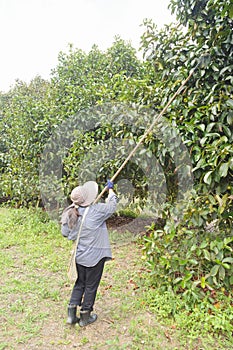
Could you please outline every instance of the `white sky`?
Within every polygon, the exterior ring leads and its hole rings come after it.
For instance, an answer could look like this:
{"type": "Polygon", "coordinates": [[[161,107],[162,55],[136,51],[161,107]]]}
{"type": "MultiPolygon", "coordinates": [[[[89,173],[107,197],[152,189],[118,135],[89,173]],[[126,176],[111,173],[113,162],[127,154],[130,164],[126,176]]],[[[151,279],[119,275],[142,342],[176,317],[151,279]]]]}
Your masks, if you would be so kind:
{"type": "Polygon", "coordinates": [[[57,58],[59,51],[66,51],[70,42],[76,47],[88,52],[93,44],[97,44],[101,50],[105,50],[112,45],[115,35],[120,35],[123,40],[131,41],[134,48],[139,49],[140,37],[145,29],[140,26],[145,18],[149,18],[160,27],[174,20],[167,8],[170,0],[0,0],[0,41],[1,45],[0,62],[0,91],[7,91],[14,82],[18,79],[28,82],[38,74],[45,78],[49,78],[50,71],[57,66],[57,58]]]}

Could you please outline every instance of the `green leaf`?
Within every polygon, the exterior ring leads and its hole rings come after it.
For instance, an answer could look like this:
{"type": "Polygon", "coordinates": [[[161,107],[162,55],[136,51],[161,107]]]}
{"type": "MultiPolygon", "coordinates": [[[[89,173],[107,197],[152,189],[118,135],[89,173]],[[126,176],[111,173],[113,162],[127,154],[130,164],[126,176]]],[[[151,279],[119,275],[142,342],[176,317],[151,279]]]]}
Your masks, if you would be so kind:
{"type": "Polygon", "coordinates": [[[225,125],[222,126],[225,133],[230,140],[232,133],[230,129],[225,125]]]}
{"type": "Polygon", "coordinates": [[[205,277],[201,277],[201,287],[204,288],[205,288],[206,284],[205,277]]]}
{"type": "Polygon", "coordinates": [[[198,261],[194,259],[190,259],[189,262],[191,265],[197,265],[198,263],[198,261]]]}
{"type": "Polygon", "coordinates": [[[222,266],[220,266],[219,271],[219,278],[222,280],[224,280],[225,276],[225,268],[222,266]]]}
{"type": "Polygon", "coordinates": [[[222,177],[226,177],[228,172],[229,167],[229,163],[228,162],[226,163],[221,164],[220,168],[219,169],[219,175],[222,177]]]}
{"type": "Polygon", "coordinates": [[[231,257],[226,257],[228,258],[224,258],[222,261],[222,263],[228,263],[226,262],[230,263],[233,263],[233,258],[231,257]]]}
{"type": "Polygon", "coordinates": [[[177,277],[173,282],[173,284],[176,284],[180,282],[181,280],[182,282],[182,278],[181,277],[177,277]]]}
{"type": "Polygon", "coordinates": [[[208,201],[209,200],[211,204],[215,205],[216,203],[216,202],[215,198],[211,195],[209,195],[208,197],[208,201]]]}
{"type": "Polygon", "coordinates": [[[212,171],[213,170],[209,171],[205,174],[204,179],[203,179],[206,184],[210,185],[212,180],[212,175],[210,175],[214,172],[212,171]]]}
{"type": "Polygon", "coordinates": [[[197,245],[195,244],[191,246],[193,247],[190,248],[190,251],[195,251],[197,247],[197,245]]]}
{"type": "Polygon", "coordinates": [[[201,146],[203,146],[207,140],[209,138],[206,136],[202,138],[201,138],[200,142],[201,146]]]}
{"type": "Polygon", "coordinates": [[[227,71],[231,71],[232,67],[231,69],[231,66],[227,66],[225,67],[220,71],[220,75],[221,75],[227,71]]]}
{"type": "Polygon", "coordinates": [[[208,246],[208,242],[204,241],[203,241],[200,246],[201,250],[202,249],[208,246]]]}
{"type": "Polygon", "coordinates": [[[211,68],[216,72],[220,71],[219,70],[218,67],[217,67],[214,65],[212,65],[211,68]]]}
{"type": "Polygon", "coordinates": [[[233,109],[233,100],[232,99],[228,99],[226,102],[227,106],[233,109]]]}
{"type": "Polygon", "coordinates": [[[144,148],[140,150],[139,154],[142,155],[146,153],[147,151],[148,150],[144,148]]]}
{"type": "Polygon", "coordinates": [[[203,251],[205,259],[209,261],[211,260],[210,253],[208,250],[204,249],[203,251]]]}
{"type": "Polygon", "coordinates": [[[228,264],[224,263],[223,262],[222,267],[224,267],[224,268],[229,270],[231,266],[228,264]]]}
{"type": "Polygon", "coordinates": [[[205,130],[205,124],[200,124],[196,127],[198,128],[202,131],[204,132],[205,130]]]}
{"type": "Polygon", "coordinates": [[[206,130],[207,133],[209,133],[215,125],[216,123],[213,122],[213,123],[208,124],[206,130]]]}
{"type": "Polygon", "coordinates": [[[184,280],[187,282],[188,281],[192,278],[193,274],[192,276],[192,273],[186,273],[184,280]]]}
{"type": "Polygon", "coordinates": [[[233,18],[233,5],[231,2],[229,10],[229,16],[232,20],[233,18]]]}
{"type": "Polygon", "coordinates": [[[233,124],[233,115],[232,114],[228,114],[227,117],[227,122],[230,126],[231,125],[233,124]]]}
{"type": "Polygon", "coordinates": [[[232,171],[233,169],[233,157],[231,160],[230,158],[229,166],[232,171]]]}
{"type": "Polygon", "coordinates": [[[181,265],[182,266],[187,264],[187,260],[185,259],[179,261],[179,265],[181,265]]]}
{"type": "Polygon", "coordinates": [[[224,238],[223,242],[225,246],[232,242],[233,242],[233,237],[227,237],[225,238],[224,238]]]}
{"type": "Polygon", "coordinates": [[[219,270],[220,266],[221,265],[214,265],[210,272],[210,276],[216,276],[219,270]]]}
{"type": "Polygon", "coordinates": [[[204,158],[200,158],[200,159],[197,164],[195,168],[193,168],[193,172],[198,169],[203,167],[206,163],[204,158]]]}

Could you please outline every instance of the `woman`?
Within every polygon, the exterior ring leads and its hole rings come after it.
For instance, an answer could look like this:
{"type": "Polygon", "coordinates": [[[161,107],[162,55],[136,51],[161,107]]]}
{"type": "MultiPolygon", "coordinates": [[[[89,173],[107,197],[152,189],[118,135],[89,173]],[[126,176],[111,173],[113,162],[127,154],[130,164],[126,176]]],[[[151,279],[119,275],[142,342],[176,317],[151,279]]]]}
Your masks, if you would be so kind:
{"type": "Polygon", "coordinates": [[[85,326],[96,321],[97,315],[92,313],[97,291],[103,272],[105,261],[110,260],[112,256],[106,221],[116,210],[117,202],[117,197],[113,190],[113,183],[108,179],[107,187],[109,191],[106,203],[102,203],[92,204],[98,195],[98,186],[96,182],[92,181],[86,182],[83,186],[79,186],[73,189],[71,193],[71,199],[73,204],[64,211],[61,220],[62,225],[61,229],[62,235],[70,240],[76,240],[79,228],[84,215],[84,220],[82,224],[76,255],[76,266],[78,273],[78,277],[74,285],[68,307],[68,316],[67,323],[72,324],[79,323],[80,326],[85,326]],[[79,319],[76,315],[77,311],[77,306],[81,306],[79,319]]]}

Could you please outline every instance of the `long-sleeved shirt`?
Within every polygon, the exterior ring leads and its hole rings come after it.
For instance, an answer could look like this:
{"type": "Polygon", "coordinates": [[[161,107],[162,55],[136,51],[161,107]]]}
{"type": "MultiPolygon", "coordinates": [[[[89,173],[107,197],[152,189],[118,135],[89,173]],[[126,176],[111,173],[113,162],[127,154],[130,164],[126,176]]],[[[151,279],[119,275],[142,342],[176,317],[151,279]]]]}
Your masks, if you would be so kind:
{"type": "MultiPolygon", "coordinates": [[[[99,203],[91,205],[90,206],[82,226],[76,254],[76,261],[77,263],[87,267],[95,266],[102,258],[106,258],[108,260],[112,258],[111,248],[106,224],[106,220],[116,211],[117,201],[117,197],[115,193],[111,191],[108,196],[106,203],[99,203]]],[[[62,224],[61,230],[63,236],[68,238],[70,240],[76,240],[79,229],[81,222],[85,209],[84,207],[79,207],[78,211],[80,215],[74,228],[70,229],[68,225],[68,221],[62,224]]]]}

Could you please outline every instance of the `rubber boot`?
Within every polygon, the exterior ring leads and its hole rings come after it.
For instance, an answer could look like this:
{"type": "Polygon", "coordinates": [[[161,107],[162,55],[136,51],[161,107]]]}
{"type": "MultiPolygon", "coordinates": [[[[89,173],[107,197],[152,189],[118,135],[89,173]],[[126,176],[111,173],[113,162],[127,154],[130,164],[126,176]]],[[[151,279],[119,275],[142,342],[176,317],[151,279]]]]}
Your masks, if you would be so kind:
{"type": "Polygon", "coordinates": [[[80,311],[80,318],[79,325],[82,327],[92,323],[96,321],[97,320],[97,316],[98,315],[94,314],[91,315],[90,311],[86,310],[84,311],[80,311]]]}
{"type": "Polygon", "coordinates": [[[77,310],[77,306],[75,305],[68,305],[68,315],[67,324],[73,324],[78,323],[80,319],[76,316],[77,310]]]}

